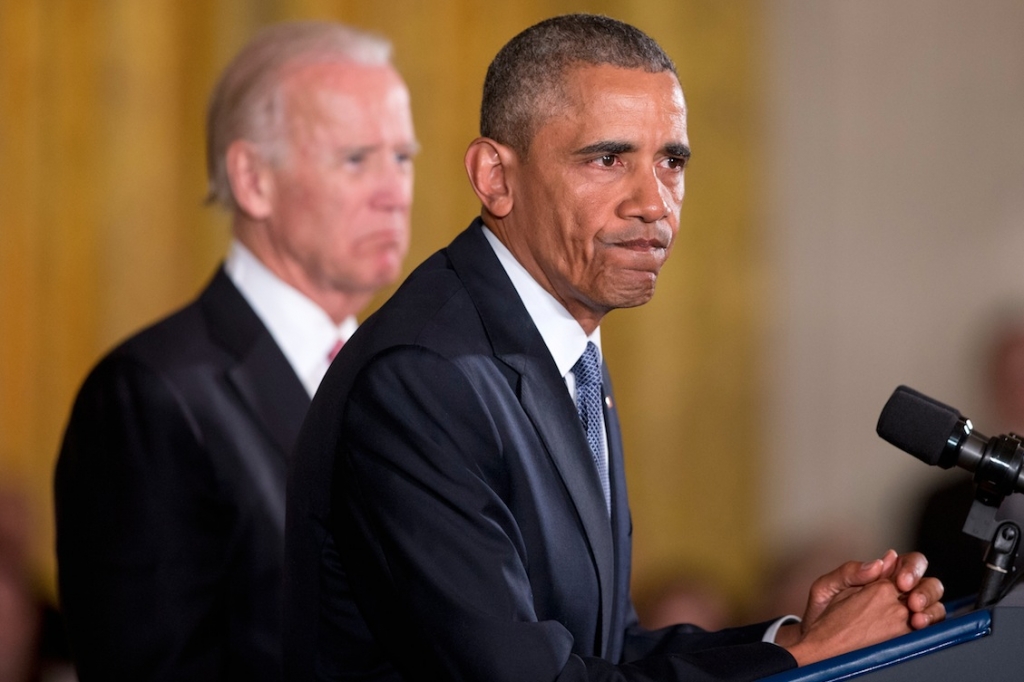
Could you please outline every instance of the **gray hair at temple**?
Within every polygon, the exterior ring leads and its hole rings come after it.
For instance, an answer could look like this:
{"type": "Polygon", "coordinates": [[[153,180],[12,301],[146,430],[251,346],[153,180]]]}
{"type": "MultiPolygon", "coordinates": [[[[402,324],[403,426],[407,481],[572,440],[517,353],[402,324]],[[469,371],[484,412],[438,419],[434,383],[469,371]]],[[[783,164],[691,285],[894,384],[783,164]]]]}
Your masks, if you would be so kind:
{"type": "Polygon", "coordinates": [[[230,209],[236,208],[227,173],[226,153],[229,146],[239,138],[255,143],[268,161],[280,162],[288,151],[281,126],[285,104],[279,85],[284,67],[301,61],[340,60],[369,65],[385,65],[390,63],[392,49],[389,41],[380,36],[335,23],[307,21],[276,24],[259,32],[228,65],[212,92],[207,114],[207,141],[208,203],[218,203],[230,209]]]}
{"type": "Polygon", "coordinates": [[[545,20],[519,33],[502,48],[491,63],[485,78],[480,117],[480,134],[510,147],[523,157],[527,155],[531,140],[546,116],[555,112],[563,91],[564,76],[569,69],[583,65],[607,65],[656,73],[670,71],[678,77],[673,61],[653,39],[633,26],[601,15],[569,14],[545,20]]]}

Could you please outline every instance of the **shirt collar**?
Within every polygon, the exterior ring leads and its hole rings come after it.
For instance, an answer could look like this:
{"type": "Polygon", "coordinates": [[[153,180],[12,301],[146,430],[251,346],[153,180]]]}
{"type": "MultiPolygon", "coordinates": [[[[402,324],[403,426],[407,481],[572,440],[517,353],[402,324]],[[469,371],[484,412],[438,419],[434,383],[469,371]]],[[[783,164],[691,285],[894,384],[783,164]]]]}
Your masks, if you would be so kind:
{"type": "Polygon", "coordinates": [[[346,341],[354,332],[358,325],[353,315],[336,325],[327,313],[307,297],[272,273],[251,251],[236,239],[231,244],[225,263],[225,271],[261,320],[305,387],[310,396],[314,394],[328,365],[327,356],[338,340],[346,341]]]}
{"type": "Polygon", "coordinates": [[[588,341],[594,342],[601,357],[600,326],[589,337],[574,317],[567,311],[565,307],[536,281],[508,249],[485,225],[483,233],[504,268],[534,324],[540,333],[561,375],[565,378],[585,350],[588,341]]]}

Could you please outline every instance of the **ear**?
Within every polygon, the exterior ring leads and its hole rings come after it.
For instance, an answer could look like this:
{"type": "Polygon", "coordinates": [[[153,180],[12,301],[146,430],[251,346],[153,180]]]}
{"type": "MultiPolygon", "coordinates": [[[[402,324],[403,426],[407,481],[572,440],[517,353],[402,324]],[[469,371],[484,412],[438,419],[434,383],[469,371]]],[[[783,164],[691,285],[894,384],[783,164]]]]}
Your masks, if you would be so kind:
{"type": "Polygon", "coordinates": [[[226,154],[226,167],[228,178],[236,204],[243,213],[256,220],[263,220],[271,214],[273,207],[273,177],[268,163],[253,144],[245,140],[235,140],[228,148],[226,154]]]}
{"type": "Polygon", "coordinates": [[[489,138],[479,137],[470,144],[465,156],[465,166],[474,191],[487,211],[498,218],[503,218],[511,212],[513,205],[512,179],[517,157],[512,149],[489,138]]]}

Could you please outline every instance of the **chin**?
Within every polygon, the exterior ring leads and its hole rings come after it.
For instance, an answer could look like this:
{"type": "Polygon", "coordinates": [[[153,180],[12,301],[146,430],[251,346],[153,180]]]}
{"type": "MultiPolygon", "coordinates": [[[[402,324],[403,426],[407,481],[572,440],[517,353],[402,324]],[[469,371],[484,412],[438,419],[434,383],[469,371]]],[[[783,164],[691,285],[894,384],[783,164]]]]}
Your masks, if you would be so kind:
{"type": "Polygon", "coordinates": [[[392,283],[400,277],[404,258],[404,254],[396,250],[389,252],[378,254],[375,259],[375,266],[368,271],[366,281],[378,282],[378,286],[384,286],[392,283]]]}
{"type": "Polygon", "coordinates": [[[653,291],[646,295],[629,298],[623,300],[613,307],[616,308],[621,308],[621,309],[637,307],[641,306],[649,302],[653,297],[653,291]]]}
{"type": "Polygon", "coordinates": [[[374,277],[370,278],[370,286],[374,289],[378,289],[389,286],[397,282],[401,275],[401,267],[382,269],[376,273],[374,277]]]}
{"type": "Polygon", "coordinates": [[[655,291],[656,275],[652,273],[642,273],[643,277],[637,277],[614,288],[605,299],[606,305],[610,308],[630,308],[644,305],[652,299],[655,291]]]}

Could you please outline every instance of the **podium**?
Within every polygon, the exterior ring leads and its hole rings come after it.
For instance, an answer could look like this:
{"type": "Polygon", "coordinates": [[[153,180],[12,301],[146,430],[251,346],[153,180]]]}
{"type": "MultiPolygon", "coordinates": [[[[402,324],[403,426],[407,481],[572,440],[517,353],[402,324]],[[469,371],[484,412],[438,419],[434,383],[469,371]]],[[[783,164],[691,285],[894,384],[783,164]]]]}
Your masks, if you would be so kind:
{"type": "Polygon", "coordinates": [[[1013,589],[1003,600],[988,608],[949,617],[943,622],[880,644],[765,678],[761,682],[834,682],[854,679],[858,682],[941,682],[947,680],[983,680],[987,682],[1019,682],[1024,680],[1024,583],[1013,589]]]}

